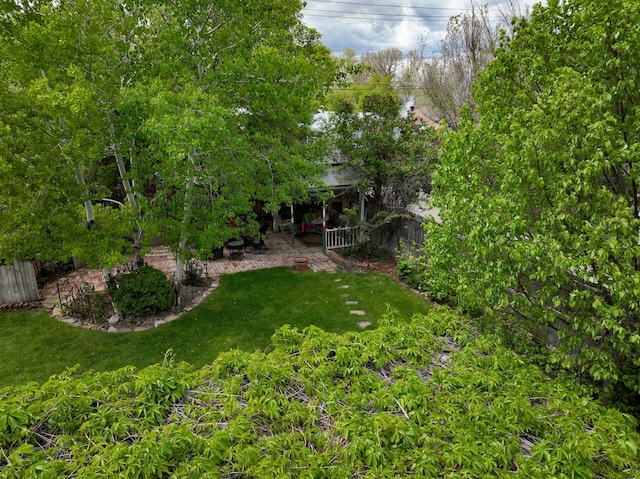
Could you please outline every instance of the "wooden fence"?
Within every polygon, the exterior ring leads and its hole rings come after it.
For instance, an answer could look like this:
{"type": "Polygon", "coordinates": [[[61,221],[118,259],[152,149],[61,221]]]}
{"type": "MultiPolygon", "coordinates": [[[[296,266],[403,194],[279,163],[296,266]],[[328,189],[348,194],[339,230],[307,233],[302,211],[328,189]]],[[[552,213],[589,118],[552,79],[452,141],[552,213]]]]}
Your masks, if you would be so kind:
{"type": "Polygon", "coordinates": [[[388,253],[396,258],[400,253],[418,256],[422,255],[421,249],[424,243],[423,219],[416,217],[404,217],[392,221],[378,228],[371,233],[375,241],[375,244],[385,245],[388,253]]]}
{"type": "MultiPolygon", "coordinates": [[[[377,244],[385,244],[389,254],[395,257],[401,248],[404,253],[418,256],[422,255],[421,249],[424,243],[424,239],[423,220],[420,218],[410,217],[396,220],[379,228],[372,233],[376,238],[377,244]]],[[[324,230],[324,248],[328,250],[355,246],[357,244],[359,231],[357,227],[340,227],[338,228],[328,228],[324,230]]]]}
{"type": "Polygon", "coordinates": [[[0,266],[0,304],[13,304],[36,301],[40,300],[35,271],[32,261],[28,260],[16,260],[10,265],[4,265],[0,266]]]}

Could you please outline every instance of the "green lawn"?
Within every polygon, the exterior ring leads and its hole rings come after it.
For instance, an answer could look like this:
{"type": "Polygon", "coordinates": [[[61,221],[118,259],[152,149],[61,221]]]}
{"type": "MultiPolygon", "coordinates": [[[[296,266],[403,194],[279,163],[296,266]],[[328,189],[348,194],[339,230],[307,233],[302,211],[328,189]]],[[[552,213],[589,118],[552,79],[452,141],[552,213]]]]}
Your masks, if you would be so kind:
{"type": "Polygon", "coordinates": [[[31,380],[41,382],[69,367],[79,365],[81,371],[94,370],[112,370],[129,364],[139,368],[161,361],[167,350],[172,349],[176,360],[189,362],[198,367],[211,362],[219,353],[235,348],[251,351],[269,348],[272,333],[285,323],[300,328],[315,325],[329,331],[339,333],[358,329],[358,321],[371,321],[374,328],[379,317],[390,307],[407,319],[417,313],[425,313],[431,305],[386,275],[313,272],[295,273],[284,267],[245,272],[223,276],[220,285],[202,304],[176,321],[152,330],[136,333],[109,333],[70,326],[51,318],[42,309],[0,314],[0,386],[24,383],[31,380]],[[352,309],[365,310],[365,316],[350,315],[352,309]],[[358,301],[358,305],[345,305],[346,300],[358,301]]]}

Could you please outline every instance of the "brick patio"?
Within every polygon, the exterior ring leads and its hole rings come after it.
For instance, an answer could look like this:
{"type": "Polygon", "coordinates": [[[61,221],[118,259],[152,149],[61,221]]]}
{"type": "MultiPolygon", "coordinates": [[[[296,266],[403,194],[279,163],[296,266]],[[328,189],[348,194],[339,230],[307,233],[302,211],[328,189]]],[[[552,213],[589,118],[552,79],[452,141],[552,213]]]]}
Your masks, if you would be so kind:
{"type": "MultiPolygon", "coordinates": [[[[309,269],[316,271],[325,271],[336,272],[340,267],[323,251],[322,246],[304,243],[296,238],[292,246],[291,236],[267,231],[265,242],[268,249],[262,253],[250,247],[246,250],[242,259],[231,259],[229,250],[225,248],[224,253],[224,258],[205,262],[208,276],[217,280],[222,275],[251,270],[275,267],[293,267],[295,256],[306,256],[309,260],[309,269]]],[[[58,285],[62,287],[69,282],[77,286],[81,285],[85,281],[93,285],[97,291],[106,289],[101,270],[89,269],[85,267],[72,272],[65,277],[45,285],[41,293],[43,307],[50,309],[58,302],[58,285]]],[[[153,248],[144,258],[146,263],[163,271],[171,279],[175,270],[175,258],[166,246],[158,246],[153,248]]]]}

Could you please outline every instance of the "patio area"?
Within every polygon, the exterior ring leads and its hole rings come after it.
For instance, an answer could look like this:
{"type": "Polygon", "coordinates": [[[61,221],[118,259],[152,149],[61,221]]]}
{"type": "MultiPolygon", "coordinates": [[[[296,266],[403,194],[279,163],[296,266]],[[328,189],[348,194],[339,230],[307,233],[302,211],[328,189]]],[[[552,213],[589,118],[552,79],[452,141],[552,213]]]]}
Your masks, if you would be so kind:
{"type": "MultiPolygon", "coordinates": [[[[248,247],[241,259],[231,258],[231,251],[225,247],[222,259],[204,261],[206,275],[217,281],[221,275],[259,269],[277,267],[289,267],[294,268],[294,257],[303,256],[308,258],[308,266],[310,270],[336,272],[340,267],[323,250],[321,245],[300,241],[297,237],[292,245],[291,236],[270,231],[266,233],[265,243],[268,249],[262,251],[248,247]]],[[[86,282],[92,284],[97,292],[106,289],[101,270],[84,268],[75,270],[64,277],[47,284],[41,292],[42,306],[46,309],[52,309],[59,300],[59,290],[64,291],[68,289],[70,283],[77,287],[86,282]]],[[[144,257],[145,263],[161,270],[171,279],[175,270],[175,258],[167,246],[156,246],[144,257]]],[[[114,268],[114,272],[121,268],[114,268]]]]}

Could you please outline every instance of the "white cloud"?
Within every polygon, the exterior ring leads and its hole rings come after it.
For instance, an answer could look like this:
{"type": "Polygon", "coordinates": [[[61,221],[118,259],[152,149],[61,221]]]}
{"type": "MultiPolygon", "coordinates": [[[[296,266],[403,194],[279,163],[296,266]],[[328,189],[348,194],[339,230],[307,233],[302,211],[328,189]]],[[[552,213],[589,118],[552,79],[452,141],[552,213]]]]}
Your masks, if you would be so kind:
{"type": "MultiPolygon", "coordinates": [[[[396,48],[406,53],[416,48],[420,37],[425,37],[428,43],[426,55],[436,57],[439,53],[438,44],[445,34],[448,21],[451,16],[462,14],[469,8],[470,0],[433,0],[428,3],[423,0],[350,0],[307,0],[307,5],[303,11],[304,22],[321,33],[324,44],[336,54],[340,54],[346,48],[353,48],[358,54],[389,48],[396,48]]],[[[480,5],[487,4],[492,16],[498,18],[499,6],[509,0],[491,0],[484,3],[480,1],[480,5]]],[[[517,0],[522,7],[533,4],[534,0],[517,0]]]]}

